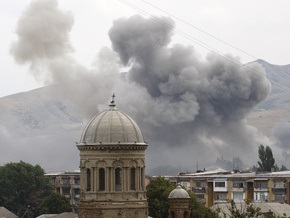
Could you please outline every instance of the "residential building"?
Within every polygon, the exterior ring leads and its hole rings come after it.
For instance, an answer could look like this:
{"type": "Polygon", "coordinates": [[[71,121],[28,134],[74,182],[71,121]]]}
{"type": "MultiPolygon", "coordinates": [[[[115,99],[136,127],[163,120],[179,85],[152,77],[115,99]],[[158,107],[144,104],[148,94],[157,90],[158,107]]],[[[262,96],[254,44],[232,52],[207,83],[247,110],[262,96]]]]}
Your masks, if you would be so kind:
{"type": "Polygon", "coordinates": [[[163,176],[172,182],[177,183],[194,192],[198,200],[204,203],[208,208],[216,204],[227,203],[232,200],[238,203],[246,201],[257,203],[261,202],[276,202],[290,204],[290,171],[286,171],[266,173],[242,172],[231,172],[220,169],[213,171],[206,171],[195,173],[181,173],[176,176],[163,176]]]}
{"type": "Polygon", "coordinates": [[[77,212],[77,207],[79,202],[80,196],[80,173],[79,171],[76,171],[72,172],[60,172],[46,173],[45,176],[49,177],[50,181],[53,186],[55,192],[60,194],[64,196],[69,200],[74,212],[77,212]]]}

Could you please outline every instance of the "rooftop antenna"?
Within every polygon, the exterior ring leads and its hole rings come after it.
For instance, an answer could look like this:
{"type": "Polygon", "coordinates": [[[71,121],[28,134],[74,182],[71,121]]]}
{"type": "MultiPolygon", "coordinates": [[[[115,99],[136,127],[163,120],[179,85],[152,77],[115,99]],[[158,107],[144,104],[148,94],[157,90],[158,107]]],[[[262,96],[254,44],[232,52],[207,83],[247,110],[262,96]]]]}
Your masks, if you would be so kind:
{"type": "Polygon", "coordinates": [[[112,99],[109,106],[111,107],[115,107],[116,106],[115,102],[115,98],[116,96],[114,92],[112,96],[111,95],[112,99]]]}

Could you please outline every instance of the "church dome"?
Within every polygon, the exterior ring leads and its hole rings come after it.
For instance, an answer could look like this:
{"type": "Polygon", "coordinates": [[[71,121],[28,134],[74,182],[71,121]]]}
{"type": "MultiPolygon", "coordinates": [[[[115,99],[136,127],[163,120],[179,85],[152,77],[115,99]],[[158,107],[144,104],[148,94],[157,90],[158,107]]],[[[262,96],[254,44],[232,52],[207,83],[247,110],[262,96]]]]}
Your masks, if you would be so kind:
{"type": "Polygon", "coordinates": [[[80,143],[92,144],[96,143],[100,143],[104,144],[109,143],[145,143],[143,136],[138,126],[133,119],[126,114],[118,110],[115,106],[114,102],[112,101],[109,109],[102,112],[96,116],[88,123],[83,132],[81,138],[80,143]]]}
{"type": "Polygon", "coordinates": [[[170,192],[172,193],[170,193],[168,198],[190,198],[188,192],[182,188],[181,187],[179,184],[175,189],[170,192]]]}

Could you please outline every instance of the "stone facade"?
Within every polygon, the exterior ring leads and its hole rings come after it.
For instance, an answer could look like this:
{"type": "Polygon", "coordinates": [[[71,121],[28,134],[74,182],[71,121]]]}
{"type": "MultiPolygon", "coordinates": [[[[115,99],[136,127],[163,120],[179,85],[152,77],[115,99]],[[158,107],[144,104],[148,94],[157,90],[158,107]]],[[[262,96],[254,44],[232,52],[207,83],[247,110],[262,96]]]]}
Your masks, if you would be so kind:
{"type": "Polygon", "coordinates": [[[172,190],[168,197],[170,206],[169,209],[169,218],[190,218],[190,211],[189,206],[190,198],[188,193],[186,190],[182,189],[180,185],[179,185],[173,190],[172,190]]]}
{"type": "Polygon", "coordinates": [[[101,117],[95,117],[90,123],[95,126],[87,126],[83,134],[83,138],[93,139],[99,137],[101,133],[102,138],[110,139],[110,141],[91,141],[88,143],[83,139],[76,145],[80,152],[80,201],[78,207],[78,218],[95,218],[99,217],[110,218],[137,218],[148,218],[148,208],[145,190],[145,151],[148,145],[143,141],[143,137],[135,122],[127,115],[117,110],[114,106],[102,113],[101,117]],[[114,142],[114,133],[119,138],[124,140],[114,142]],[[138,141],[128,141],[127,138],[132,138],[139,139],[138,141]],[[139,135],[131,135],[135,133],[139,135]],[[130,134],[128,137],[126,135],[130,134]],[[125,137],[120,136],[125,135],[125,137]]]}
{"type": "Polygon", "coordinates": [[[169,218],[190,218],[190,214],[189,203],[190,199],[188,198],[169,198],[170,207],[169,210],[169,218]]]}

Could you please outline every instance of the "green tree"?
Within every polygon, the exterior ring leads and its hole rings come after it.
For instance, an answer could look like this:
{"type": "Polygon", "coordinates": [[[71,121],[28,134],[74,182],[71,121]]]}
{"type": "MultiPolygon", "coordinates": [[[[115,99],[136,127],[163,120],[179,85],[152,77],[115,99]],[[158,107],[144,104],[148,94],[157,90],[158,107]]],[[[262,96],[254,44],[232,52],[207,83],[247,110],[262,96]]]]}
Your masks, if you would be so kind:
{"type": "Polygon", "coordinates": [[[168,217],[169,202],[168,197],[170,193],[176,186],[167,180],[162,177],[157,177],[159,178],[150,181],[146,188],[147,190],[147,196],[148,206],[149,216],[156,218],[159,218],[168,217]]]}
{"type": "Polygon", "coordinates": [[[39,206],[39,213],[42,214],[46,213],[47,214],[58,214],[64,212],[71,212],[72,210],[69,200],[64,196],[63,196],[58,193],[54,193],[54,192],[49,195],[50,196],[45,197],[39,206]]]}
{"type": "MultiPolygon", "coordinates": [[[[156,178],[158,179],[152,180],[151,180],[147,187],[147,196],[149,215],[155,218],[161,218],[168,217],[169,201],[168,197],[171,191],[176,188],[176,185],[171,183],[167,180],[161,177],[156,178]]],[[[190,201],[189,207],[191,212],[191,213],[190,217],[195,218],[214,218],[218,217],[218,213],[214,212],[207,208],[197,200],[194,194],[194,193],[189,191],[190,201]]]]}
{"type": "Polygon", "coordinates": [[[258,171],[265,171],[269,172],[273,169],[271,168],[276,168],[275,163],[275,159],[274,159],[272,151],[270,147],[268,146],[265,147],[265,146],[261,144],[258,149],[258,152],[260,161],[257,162],[259,166],[258,171]]]}
{"type": "Polygon", "coordinates": [[[48,179],[44,177],[44,170],[38,165],[33,166],[31,164],[21,161],[17,163],[10,163],[0,166],[0,205],[5,207],[20,217],[25,213],[37,215],[35,212],[37,206],[46,195],[50,192],[52,187],[48,179]]]}
{"type": "Polygon", "coordinates": [[[218,218],[218,212],[210,210],[210,209],[205,207],[203,204],[198,201],[194,193],[190,191],[189,190],[189,195],[191,199],[190,200],[190,217],[193,218],[218,218]]]}

